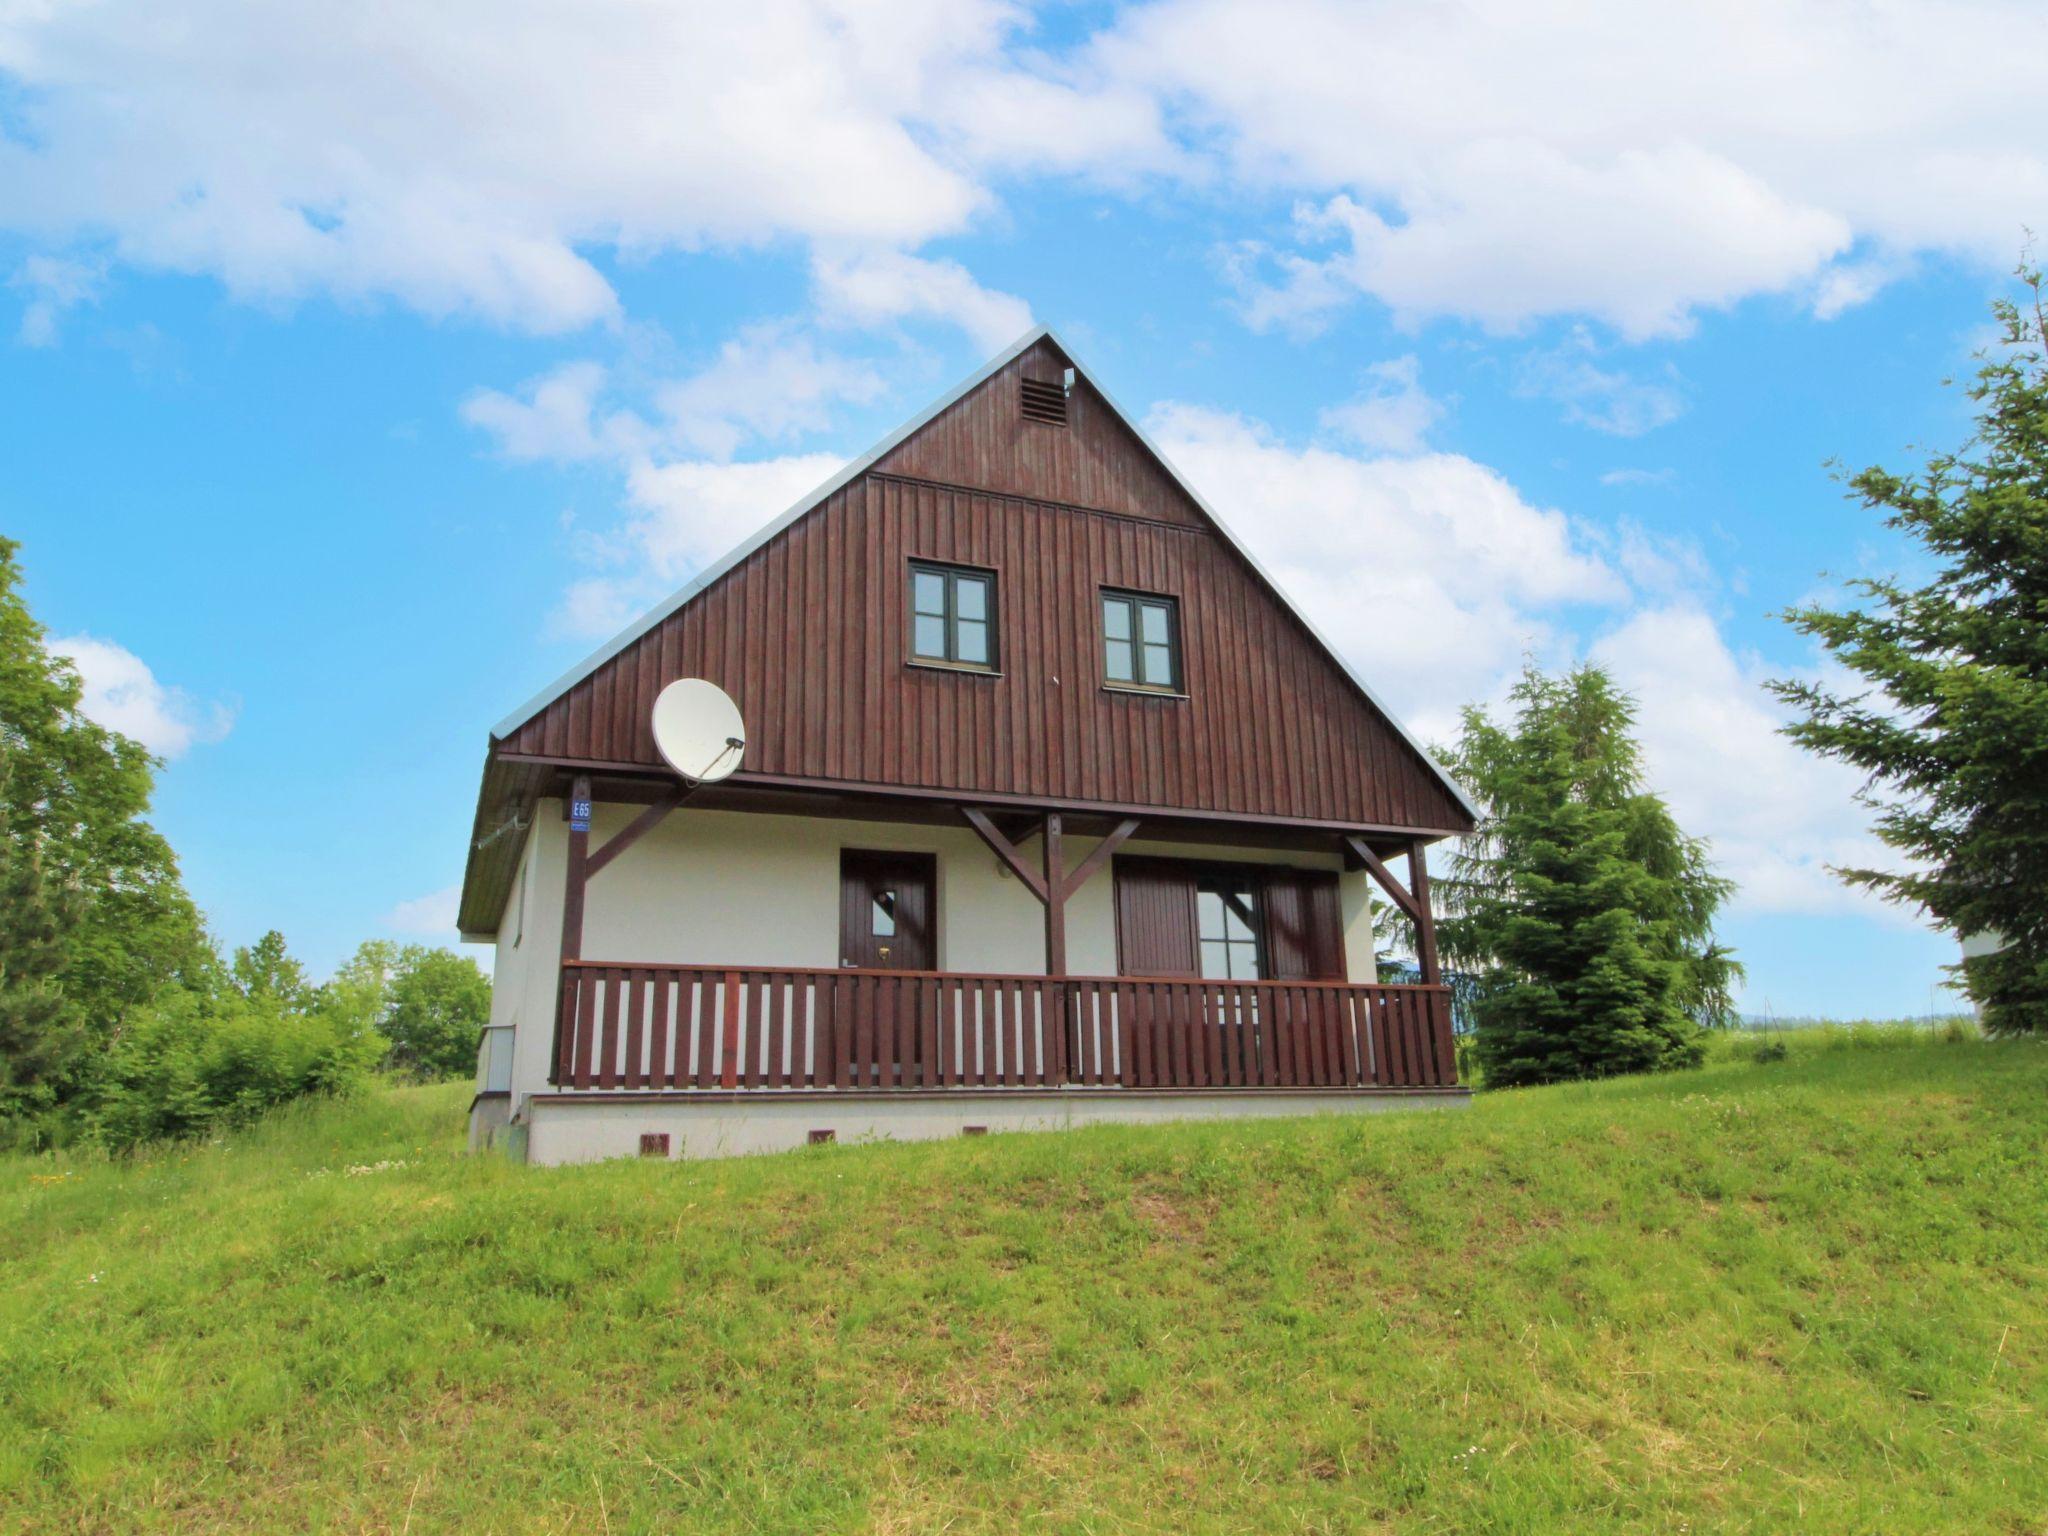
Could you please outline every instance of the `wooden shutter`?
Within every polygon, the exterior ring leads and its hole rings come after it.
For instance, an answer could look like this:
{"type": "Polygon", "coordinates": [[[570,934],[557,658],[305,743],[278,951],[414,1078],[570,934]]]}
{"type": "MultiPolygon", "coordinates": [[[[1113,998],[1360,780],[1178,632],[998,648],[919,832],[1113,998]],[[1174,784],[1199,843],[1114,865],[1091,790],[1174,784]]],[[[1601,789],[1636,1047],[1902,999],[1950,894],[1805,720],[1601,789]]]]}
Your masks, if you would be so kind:
{"type": "Polygon", "coordinates": [[[1113,860],[1119,973],[1130,976],[1191,977],[1198,974],[1194,867],[1177,861],[1119,857],[1113,860]]]}
{"type": "Polygon", "coordinates": [[[1347,980],[1337,876],[1333,872],[1274,867],[1265,870],[1262,891],[1266,931],[1267,964],[1272,980],[1347,980]]]}

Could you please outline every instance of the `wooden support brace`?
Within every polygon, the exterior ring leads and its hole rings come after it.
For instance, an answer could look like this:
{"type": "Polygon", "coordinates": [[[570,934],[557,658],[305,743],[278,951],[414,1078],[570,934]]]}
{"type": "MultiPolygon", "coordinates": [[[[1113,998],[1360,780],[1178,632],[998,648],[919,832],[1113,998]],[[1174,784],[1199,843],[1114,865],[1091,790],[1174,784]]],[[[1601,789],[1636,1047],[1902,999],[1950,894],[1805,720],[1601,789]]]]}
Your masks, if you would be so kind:
{"type": "Polygon", "coordinates": [[[963,807],[963,816],[987,845],[1041,903],[1049,903],[1049,891],[1045,879],[1033,868],[1020,851],[995,825],[986,812],[974,807],[963,807]]]}
{"type": "Polygon", "coordinates": [[[1071,895],[1083,887],[1139,828],[1141,824],[1136,818],[1128,818],[1119,823],[1061,883],[1064,895],[1071,895]]]}
{"type": "Polygon", "coordinates": [[[1347,835],[1345,840],[1348,847],[1411,922],[1421,926],[1422,919],[1415,897],[1393,875],[1387,866],[1362,838],[1355,835],[1347,835]]]}
{"type": "Polygon", "coordinates": [[[629,824],[588,857],[585,876],[594,877],[688,799],[689,790],[677,787],[664,799],[649,805],[629,824]]]}

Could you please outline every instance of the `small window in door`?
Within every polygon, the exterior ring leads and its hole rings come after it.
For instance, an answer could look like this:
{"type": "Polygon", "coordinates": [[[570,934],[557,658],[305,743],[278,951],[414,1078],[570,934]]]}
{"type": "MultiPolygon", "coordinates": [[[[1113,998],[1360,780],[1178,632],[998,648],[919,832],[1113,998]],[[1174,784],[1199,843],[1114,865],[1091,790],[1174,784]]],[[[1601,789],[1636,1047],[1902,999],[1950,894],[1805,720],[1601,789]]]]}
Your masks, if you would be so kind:
{"type": "Polygon", "coordinates": [[[880,938],[893,938],[896,932],[897,893],[892,889],[882,889],[875,892],[872,899],[871,922],[871,934],[880,938]]]}
{"type": "Polygon", "coordinates": [[[1201,974],[1204,979],[1259,980],[1263,975],[1259,935],[1261,930],[1256,883],[1251,878],[1221,876],[1203,878],[1197,885],[1197,929],[1201,974]]]}

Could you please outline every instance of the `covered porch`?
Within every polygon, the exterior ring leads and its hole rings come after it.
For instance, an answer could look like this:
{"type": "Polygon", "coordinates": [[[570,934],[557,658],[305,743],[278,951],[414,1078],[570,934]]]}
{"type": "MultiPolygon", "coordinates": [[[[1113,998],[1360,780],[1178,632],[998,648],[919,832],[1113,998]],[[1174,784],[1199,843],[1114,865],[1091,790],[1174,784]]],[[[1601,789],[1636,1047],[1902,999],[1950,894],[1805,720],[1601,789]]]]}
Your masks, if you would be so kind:
{"type": "Polygon", "coordinates": [[[657,780],[572,774],[561,768],[536,777],[524,811],[531,833],[510,877],[494,1006],[503,1056],[482,1073],[507,1087],[500,1112],[531,1135],[529,1155],[549,1161],[632,1154],[707,1155],[856,1137],[904,1138],[1107,1120],[1360,1110],[1459,1100],[1448,991],[1438,975],[1421,834],[1079,807],[1058,809],[751,783],[680,792],[657,780]],[[1376,980],[1373,891],[1410,917],[1423,979],[1387,986],[1376,980]]]}

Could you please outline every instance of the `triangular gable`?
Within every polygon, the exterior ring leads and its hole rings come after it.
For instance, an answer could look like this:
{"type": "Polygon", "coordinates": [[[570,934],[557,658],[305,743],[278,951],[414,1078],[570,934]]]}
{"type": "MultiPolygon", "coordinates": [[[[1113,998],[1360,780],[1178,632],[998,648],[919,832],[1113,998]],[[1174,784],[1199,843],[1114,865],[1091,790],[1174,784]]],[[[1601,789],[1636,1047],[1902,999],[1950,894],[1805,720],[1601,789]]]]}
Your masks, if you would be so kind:
{"type": "MultiPolygon", "coordinates": [[[[973,491],[1213,532],[1278,608],[1398,741],[1397,763],[1371,750],[1372,771],[1408,782],[1399,798],[1413,824],[1439,829],[1479,815],[1471,800],[1294,604],[1221,519],[1048,328],[1028,335],[775,520],[504,720],[491,732],[495,745],[539,751],[539,717],[565,700],[582,701],[581,714],[617,717],[636,707],[664,667],[650,652],[674,651],[681,611],[758,557],[815,511],[861,494],[862,477],[895,477],[969,488],[973,491]],[[1055,433],[1015,434],[987,429],[988,412],[977,408],[1008,375],[1057,382],[1069,367],[1076,377],[1068,429],[1055,433]],[[629,650],[636,650],[632,680],[605,676],[629,650]],[[1439,814],[1423,815],[1422,804],[1439,795],[1449,799],[1439,814]]],[[[859,780],[858,763],[841,763],[844,778],[859,780]]],[[[1307,700],[1303,712],[1320,716],[1322,706],[1307,700]]]]}

